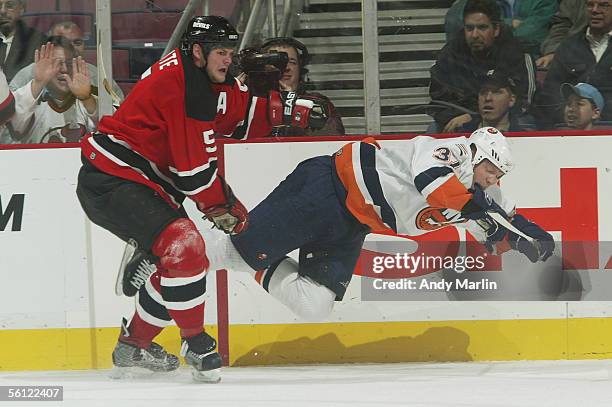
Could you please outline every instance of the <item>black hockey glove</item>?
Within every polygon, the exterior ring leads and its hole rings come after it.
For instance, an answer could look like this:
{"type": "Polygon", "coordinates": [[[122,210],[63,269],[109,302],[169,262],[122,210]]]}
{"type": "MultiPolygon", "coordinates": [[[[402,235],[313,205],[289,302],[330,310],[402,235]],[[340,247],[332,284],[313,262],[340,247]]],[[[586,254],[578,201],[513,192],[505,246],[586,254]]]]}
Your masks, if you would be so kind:
{"type": "Polygon", "coordinates": [[[467,219],[474,220],[486,219],[491,217],[486,212],[497,212],[507,219],[508,217],[505,211],[485,192],[479,184],[475,184],[474,187],[468,190],[472,194],[472,198],[465,204],[461,211],[462,216],[467,219]]]}
{"type": "Polygon", "coordinates": [[[517,214],[512,219],[512,225],[530,237],[534,238],[533,243],[523,237],[510,231],[508,235],[508,240],[512,249],[516,250],[525,255],[530,261],[534,263],[538,261],[545,261],[554,253],[555,243],[551,235],[536,224],[528,220],[521,215],[517,214]]]}
{"type": "Polygon", "coordinates": [[[462,216],[467,219],[476,221],[482,227],[486,234],[486,238],[487,248],[492,252],[492,246],[503,239],[508,231],[494,220],[487,212],[495,212],[501,214],[504,218],[508,219],[506,212],[485,192],[479,184],[475,184],[473,188],[468,191],[472,193],[472,198],[466,203],[461,212],[462,216]]]}

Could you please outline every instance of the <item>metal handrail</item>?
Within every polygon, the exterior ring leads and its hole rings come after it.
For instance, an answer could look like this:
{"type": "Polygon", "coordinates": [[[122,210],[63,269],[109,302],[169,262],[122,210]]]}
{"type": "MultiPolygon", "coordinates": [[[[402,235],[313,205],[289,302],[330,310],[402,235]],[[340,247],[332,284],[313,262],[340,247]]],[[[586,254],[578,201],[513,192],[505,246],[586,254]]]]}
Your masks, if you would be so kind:
{"type": "Polygon", "coordinates": [[[284,37],[288,36],[288,27],[291,25],[290,22],[292,14],[292,10],[293,0],[285,0],[283,6],[283,14],[279,31],[278,30],[278,35],[284,37]]]}
{"type": "MultiPolygon", "coordinates": [[[[198,5],[203,3],[203,0],[189,0],[189,2],[183,11],[181,17],[170,38],[163,52],[163,55],[167,55],[170,51],[177,47],[182,36],[189,21],[195,13],[196,9],[198,5]]],[[[206,10],[208,8],[207,4],[209,0],[204,0],[204,7],[206,10]]]]}
{"type": "Polygon", "coordinates": [[[255,0],[248,19],[246,27],[241,39],[239,50],[244,49],[250,42],[256,29],[258,16],[261,10],[263,4],[263,0],[255,0]]]}
{"type": "Polygon", "coordinates": [[[364,103],[366,130],[366,134],[380,134],[381,130],[381,114],[380,91],[378,28],[378,10],[376,0],[362,0],[362,25],[363,69],[364,75],[363,79],[364,99],[364,103]]]}
{"type": "MultiPolygon", "coordinates": [[[[269,37],[274,37],[278,35],[285,36],[292,34],[291,26],[291,21],[292,17],[295,13],[295,5],[300,2],[292,0],[285,0],[283,8],[283,15],[280,24],[280,29],[278,29],[275,6],[275,0],[267,0],[267,10],[268,32],[269,37]]],[[[189,20],[194,14],[199,3],[203,3],[203,9],[208,11],[208,0],[190,0],[187,5],[164,50],[163,54],[165,55],[178,46],[181,37],[189,20]]],[[[251,9],[245,30],[242,36],[240,43],[239,50],[244,49],[251,41],[257,28],[263,25],[263,21],[259,22],[264,3],[264,0],[255,0],[251,9]]]]}
{"type": "Polygon", "coordinates": [[[275,0],[268,0],[267,6],[268,8],[268,29],[269,37],[273,37],[277,36],[277,28],[276,9],[275,0]]]}
{"type": "MultiPolygon", "coordinates": [[[[268,37],[283,36],[292,36],[293,32],[293,26],[292,22],[293,18],[296,14],[296,10],[303,4],[303,0],[285,0],[283,6],[283,12],[279,28],[276,21],[275,0],[268,0],[267,4],[268,10],[267,16],[268,20],[268,37]]],[[[261,10],[263,6],[263,0],[255,0],[240,44],[239,50],[241,50],[251,43],[257,27],[262,27],[264,22],[259,18],[261,14],[261,10]]]]}

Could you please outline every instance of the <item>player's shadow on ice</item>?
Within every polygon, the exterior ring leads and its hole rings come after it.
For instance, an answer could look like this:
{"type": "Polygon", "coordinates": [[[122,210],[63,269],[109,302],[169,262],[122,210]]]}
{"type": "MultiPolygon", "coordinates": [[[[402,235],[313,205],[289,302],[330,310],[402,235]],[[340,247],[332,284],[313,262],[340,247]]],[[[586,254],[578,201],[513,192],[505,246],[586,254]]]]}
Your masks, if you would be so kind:
{"type": "MultiPolygon", "coordinates": [[[[284,333],[280,333],[277,339],[272,342],[258,346],[246,352],[236,359],[234,366],[241,366],[269,364],[353,363],[421,362],[434,360],[445,361],[471,361],[472,357],[467,350],[469,343],[469,336],[461,330],[449,327],[438,327],[428,329],[422,334],[413,337],[409,336],[393,337],[351,346],[344,345],[336,333],[328,333],[315,338],[302,337],[295,339],[283,340],[284,333]]],[[[380,336],[385,335],[384,328],[365,328],[357,325],[354,330],[363,329],[382,329],[380,336]]],[[[351,334],[347,333],[342,335],[352,342],[351,334]]]]}

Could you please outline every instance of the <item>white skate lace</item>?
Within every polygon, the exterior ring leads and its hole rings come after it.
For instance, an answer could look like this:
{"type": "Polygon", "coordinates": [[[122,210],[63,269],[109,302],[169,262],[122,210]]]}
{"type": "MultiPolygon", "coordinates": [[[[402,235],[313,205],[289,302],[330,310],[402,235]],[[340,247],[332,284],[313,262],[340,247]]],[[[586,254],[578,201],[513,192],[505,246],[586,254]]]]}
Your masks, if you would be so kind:
{"type": "Polygon", "coordinates": [[[130,281],[133,286],[138,289],[146,282],[150,275],[156,271],[156,267],[155,264],[150,263],[147,259],[143,259],[138,266],[136,272],[130,281]]]}

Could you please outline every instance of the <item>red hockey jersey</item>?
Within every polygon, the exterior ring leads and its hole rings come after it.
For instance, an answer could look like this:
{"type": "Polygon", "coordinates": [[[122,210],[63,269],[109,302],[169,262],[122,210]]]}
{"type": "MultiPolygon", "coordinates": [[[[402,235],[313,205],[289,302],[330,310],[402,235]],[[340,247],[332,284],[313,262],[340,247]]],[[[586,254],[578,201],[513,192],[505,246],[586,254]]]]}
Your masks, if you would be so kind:
{"type": "Polygon", "coordinates": [[[103,172],[146,185],[155,190],[174,207],[179,207],[186,196],[195,201],[202,209],[224,203],[225,199],[217,174],[217,153],[216,136],[240,138],[266,136],[271,130],[267,118],[267,100],[250,96],[248,88],[232,77],[222,84],[212,84],[205,71],[195,66],[192,60],[176,49],[148,69],[115,114],[101,118],[97,132],[89,135],[81,141],[83,155],[96,167],[103,172]]]}

